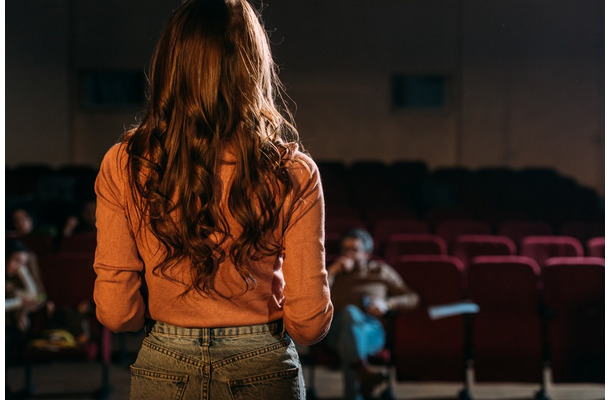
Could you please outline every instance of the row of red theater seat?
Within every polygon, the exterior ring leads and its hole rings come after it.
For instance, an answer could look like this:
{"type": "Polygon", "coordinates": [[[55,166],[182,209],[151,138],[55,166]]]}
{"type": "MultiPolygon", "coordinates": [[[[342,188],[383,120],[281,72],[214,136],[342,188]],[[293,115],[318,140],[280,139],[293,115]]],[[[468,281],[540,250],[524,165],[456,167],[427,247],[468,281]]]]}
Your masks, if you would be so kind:
{"type": "Polygon", "coordinates": [[[465,217],[458,217],[434,221],[419,219],[405,215],[397,214],[392,217],[381,218],[369,221],[355,216],[343,216],[327,212],[325,224],[327,235],[333,236],[340,235],[347,230],[355,227],[368,229],[376,241],[383,241],[390,235],[396,233],[437,233],[449,242],[459,234],[496,234],[507,236],[518,243],[525,236],[538,236],[559,235],[575,237],[584,243],[592,237],[605,236],[605,226],[603,221],[595,221],[577,220],[563,223],[557,226],[545,221],[521,219],[508,219],[495,222],[484,220],[477,220],[465,217]]]}
{"type": "MultiPolygon", "coordinates": [[[[605,298],[604,277],[604,259],[592,257],[556,257],[546,260],[542,268],[531,258],[520,256],[476,256],[467,270],[458,258],[448,255],[405,255],[398,259],[395,268],[403,278],[421,297],[418,309],[403,312],[388,321],[388,347],[370,360],[394,367],[397,381],[464,381],[464,387],[457,397],[461,399],[472,399],[468,369],[472,367],[475,382],[541,382],[540,390],[536,395],[537,400],[548,398],[547,390],[549,383],[545,368],[550,367],[551,379],[554,383],[576,382],[604,382],[604,302],[605,298]],[[457,314],[439,319],[433,318],[428,310],[433,306],[457,304],[466,300],[479,306],[478,314],[457,314]]],[[[312,347],[308,361],[314,365],[332,365],[337,361],[322,343],[312,347]]],[[[315,394],[312,372],[308,391],[315,394]]],[[[383,393],[392,395],[390,385],[383,393]]]]}
{"type": "Polygon", "coordinates": [[[532,259],[519,256],[485,256],[475,258],[467,271],[460,259],[445,255],[409,255],[400,258],[394,267],[421,297],[421,307],[415,311],[402,313],[395,322],[394,337],[394,362],[398,380],[429,380],[458,381],[463,378],[465,359],[473,360],[476,381],[497,381],[542,382],[543,366],[550,364],[553,382],[604,382],[604,259],[563,257],[548,259],[542,268],[532,259]],[[465,299],[473,300],[480,308],[479,313],[470,318],[453,317],[433,321],[425,310],[429,306],[457,302],[465,299]]]}
{"type": "Polygon", "coordinates": [[[337,244],[344,232],[354,227],[368,229],[371,233],[376,244],[376,254],[380,255],[384,243],[394,234],[434,234],[439,236],[445,241],[450,252],[459,235],[488,235],[493,234],[507,237],[519,246],[523,238],[529,236],[568,236],[576,238],[585,248],[589,240],[595,237],[605,236],[604,222],[576,221],[562,225],[555,230],[550,224],[542,221],[514,220],[508,220],[500,222],[495,226],[486,221],[463,219],[448,220],[433,224],[420,220],[406,218],[402,219],[382,220],[375,224],[369,226],[360,219],[347,217],[343,218],[329,217],[326,221],[326,232],[327,244],[330,256],[337,252],[337,244]]]}
{"type": "MultiPolygon", "coordinates": [[[[32,366],[39,363],[83,360],[99,364],[101,386],[91,386],[91,394],[94,398],[108,399],[112,391],[109,380],[109,367],[111,362],[112,344],[111,332],[100,324],[95,315],[95,307],[93,299],[94,284],[96,275],[93,269],[94,252],[88,251],[46,253],[39,256],[38,260],[42,279],[48,301],[53,302],[56,308],[76,310],[85,303],[90,305],[92,311],[83,319],[89,336],[87,342],[79,344],[75,347],[53,347],[45,348],[29,347],[22,356],[25,367],[24,385],[26,393],[33,393],[35,389],[32,385],[32,366]]],[[[45,331],[46,309],[42,308],[33,318],[32,329],[29,333],[32,337],[40,337],[45,331]]],[[[78,250],[87,250],[82,248],[78,250]]]]}
{"type": "MultiPolygon", "coordinates": [[[[520,255],[532,258],[542,266],[547,258],[564,256],[575,257],[585,257],[585,252],[580,242],[576,238],[565,236],[527,236],[521,240],[519,247],[508,237],[496,235],[459,235],[449,248],[447,244],[441,236],[430,234],[397,234],[389,237],[381,246],[380,256],[392,265],[403,255],[416,254],[450,254],[455,256],[463,262],[465,266],[469,266],[474,257],[486,255],[520,255]]],[[[605,237],[591,238],[588,242],[586,255],[594,257],[604,257],[605,243],[605,237]]]]}
{"type": "Polygon", "coordinates": [[[96,232],[85,232],[74,234],[68,237],[63,237],[56,239],[49,235],[44,233],[33,233],[23,236],[19,236],[7,234],[7,239],[12,238],[16,238],[23,242],[28,249],[40,257],[48,254],[59,253],[69,253],[73,252],[94,254],[96,246],[96,232]]]}
{"type": "Polygon", "coordinates": [[[422,218],[434,207],[459,207],[479,218],[497,213],[516,212],[524,214],[526,218],[548,218],[561,221],[566,218],[598,217],[603,214],[602,202],[599,194],[568,177],[561,175],[558,171],[546,168],[526,168],[522,170],[514,170],[507,168],[486,168],[475,170],[457,167],[429,170],[426,165],[395,163],[388,165],[381,162],[370,161],[366,162],[355,162],[348,166],[342,163],[319,162],[319,166],[327,204],[334,209],[348,207],[355,207],[366,213],[371,207],[410,207],[422,218]]]}
{"type": "MultiPolygon", "coordinates": [[[[546,261],[542,269],[533,259],[520,256],[487,256],[474,258],[467,270],[458,258],[447,255],[408,255],[399,257],[394,267],[422,298],[421,308],[402,314],[395,320],[393,358],[398,380],[459,380],[463,377],[464,358],[471,358],[474,362],[477,381],[516,381],[535,382],[541,379],[543,365],[550,361],[554,382],[603,382],[603,274],[603,258],[554,258],[546,261]],[[454,302],[469,299],[480,305],[480,313],[471,320],[455,317],[432,321],[425,309],[429,306],[454,302]],[[464,348],[465,336],[469,334],[466,325],[470,327],[472,347],[464,348]]],[[[94,275],[91,268],[92,254],[77,254],[65,252],[43,256],[40,261],[45,285],[51,298],[59,304],[67,304],[91,298],[94,275]]],[[[108,364],[107,338],[100,344],[102,365],[108,364]]]]}
{"type": "MultiPolygon", "coordinates": [[[[375,249],[375,255],[379,256],[392,265],[401,255],[416,254],[450,254],[454,255],[467,265],[473,257],[481,255],[521,255],[530,257],[542,264],[547,258],[559,256],[569,256],[580,257],[584,256],[605,257],[605,238],[602,236],[588,239],[584,246],[578,239],[570,236],[538,235],[523,237],[517,242],[507,236],[486,234],[459,234],[455,236],[442,235],[440,231],[438,234],[424,233],[396,233],[385,236],[381,235],[375,236],[377,245],[375,249]]],[[[329,234],[326,239],[327,258],[331,261],[339,256],[341,236],[329,234]]]]}
{"type": "MultiPolygon", "coordinates": [[[[388,228],[383,235],[377,229],[374,236],[377,243],[376,254],[392,265],[401,254],[453,254],[467,265],[472,257],[480,255],[513,255],[518,254],[531,257],[541,264],[545,258],[556,256],[586,256],[604,257],[605,239],[601,237],[588,239],[584,246],[575,237],[541,235],[520,237],[516,235],[511,236],[520,240],[513,240],[510,236],[482,234],[472,234],[481,225],[471,225],[466,221],[448,221],[446,231],[439,227],[437,234],[423,233],[394,233],[388,228]],[[467,232],[460,234],[455,235],[454,232],[467,232]]],[[[96,243],[95,232],[77,234],[60,240],[57,247],[59,252],[78,252],[94,254],[96,243]]],[[[51,237],[31,235],[21,239],[39,256],[53,252],[53,243],[51,237]]],[[[340,248],[340,234],[328,233],[326,239],[327,257],[330,262],[339,255],[340,248]]],[[[506,224],[506,232],[510,233],[511,224],[506,224]]],[[[398,231],[405,225],[397,225],[398,231]]],[[[489,232],[485,228],[477,232],[489,232]]]]}

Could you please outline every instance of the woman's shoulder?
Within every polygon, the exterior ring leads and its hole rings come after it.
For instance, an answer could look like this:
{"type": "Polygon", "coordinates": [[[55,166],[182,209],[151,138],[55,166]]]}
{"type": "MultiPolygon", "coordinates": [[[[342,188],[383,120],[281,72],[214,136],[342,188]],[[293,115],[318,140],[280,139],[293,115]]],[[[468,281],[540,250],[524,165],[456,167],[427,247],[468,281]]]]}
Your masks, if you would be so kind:
{"type": "Polygon", "coordinates": [[[299,177],[304,178],[311,179],[317,177],[318,173],[318,168],[315,162],[312,157],[308,154],[298,149],[294,151],[294,152],[287,162],[286,167],[299,177]]]}
{"type": "Polygon", "coordinates": [[[126,165],[127,161],[127,155],[126,144],[123,142],[119,142],[110,147],[107,151],[104,156],[101,164],[102,168],[107,168],[116,169],[122,171],[126,165]]]}
{"type": "Polygon", "coordinates": [[[127,144],[136,132],[136,128],[132,128],[124,133],[119,141],[110,147],[105,154],[102,162],[102,166],[105,163],[114,165],[122,169],[126,166],[128,158],[127,148],[127,144]]]}
{"type": "Polygon", "coordinates": [[[110,147],[105,154],[101,163],[97,180],[97,185],[101,187],[108,185],[123,188],[127,183],[128,165],[128,156],[125,143],[119,142],[110,147]]]}

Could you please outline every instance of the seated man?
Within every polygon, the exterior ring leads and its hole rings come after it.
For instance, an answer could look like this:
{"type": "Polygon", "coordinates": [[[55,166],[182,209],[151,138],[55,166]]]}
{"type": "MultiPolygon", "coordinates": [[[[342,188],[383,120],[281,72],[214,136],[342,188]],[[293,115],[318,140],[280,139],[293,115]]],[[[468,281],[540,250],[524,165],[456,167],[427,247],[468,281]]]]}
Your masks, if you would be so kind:
{"type": "Polygon", "coordinates": [[[345,389],[345,398],[350,400],[370,397],[374,389],[386,379],[384,375],[371,369],[367,363],[367,356],[374,354],[383,349],[385,342],[385,332],[381,320],[388,312],[412,309],[418,305],[419,297],[403,281],[398,273],[388,265],[380,261],[371,259],[373,240],[369,233],[361,229],[353,229],[344,234],[341,245],[341,256],[328,267],[329,280],[331,287],[331,298],[335,308],[335,315],[326,340],[328,347],[339,354],[344,375],[345,389]]]}

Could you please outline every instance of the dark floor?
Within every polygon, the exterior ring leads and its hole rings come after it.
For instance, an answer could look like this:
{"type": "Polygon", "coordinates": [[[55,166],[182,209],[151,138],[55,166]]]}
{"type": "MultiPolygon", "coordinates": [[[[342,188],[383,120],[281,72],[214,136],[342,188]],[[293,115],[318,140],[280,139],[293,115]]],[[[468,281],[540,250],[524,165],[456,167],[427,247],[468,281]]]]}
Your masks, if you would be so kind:
{"type": "MultiPolygon", "coordinates": [[[[32,380],[37,389],[37,398],[46,398],[78,400],[91,398],[81,393],[99,388],[101,380],[101,370],[100,365],[74,362],[41,365],[33,367],[32,380]],[[77,393],[73,396],[69,396],[61,392],[77,393]]],[[[136,353],[142,338],[140,334],[123,335],[123,343],[115,334],[113,345],[115,352],[114,363],[110,366],[109,377],[113,389],[110,400],[127,400],[129,396],[129,384],[130,380],[129,365],[136,353]],[[126,352],[120,353],[121,342],[126,352]]],[[[396,398],[400,400],[424,400],[456,399],[458,393],[464,386],[460,383],[435,382],[417,383],[399,383],[392,381],[396,398]]],[[[533,399],[540,385],[532,384],[506,383],[491,384],[473,384],[472,393],[474,400],[501,400],[533,399]]],[[[597,400],[605,398],[605,387],[601,384],[559,384],[550,386],[548,392],[552,400],[597,400]]],[[[342,391],[341,372],[320,367],[315,370],[315,385],[320,400],[340,399],[342,391]]],[[[14,390],[22,389],[24,380],[24,369],[16,367],[6,369],[6,385],[14,390]]],[[[305,377],[309,377],[306,366],[305,377]]]]}

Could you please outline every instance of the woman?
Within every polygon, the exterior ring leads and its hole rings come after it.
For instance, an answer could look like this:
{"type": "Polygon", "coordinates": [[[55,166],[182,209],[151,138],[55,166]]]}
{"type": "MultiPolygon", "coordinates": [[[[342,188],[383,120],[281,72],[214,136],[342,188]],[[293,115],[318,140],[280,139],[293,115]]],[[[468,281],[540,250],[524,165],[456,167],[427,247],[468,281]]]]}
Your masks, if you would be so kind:
{"type": "Polygon", "coordinates": [[[304,398],[304,380],[293,341],[306,345],[322,340],[328,329],[333,312],[324,265],[323,230],[323,197],[318,171],[312,160],[298,149],[296,130],[282,115],[276,101],[279,97],[279,82],[275,74],[266,33],[247,0],[191,0],[183,3],[168,22],[153,54],[149,73],[150,97],[144,120],[105,155],[96,183],[98,244],[95,263],[97,276],[94,296],[99,320],[112,331],[137,331],[144,326],[146,317],[154,321],[132,368],[131,399],[268,398],[279,399],[304,398]]]}

